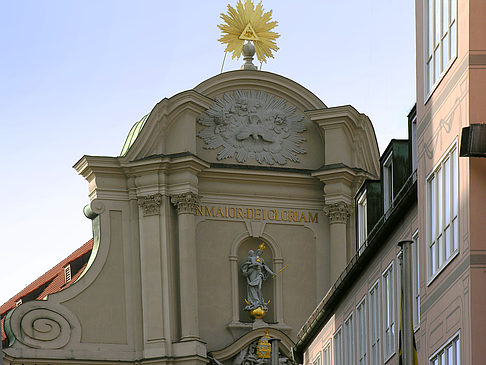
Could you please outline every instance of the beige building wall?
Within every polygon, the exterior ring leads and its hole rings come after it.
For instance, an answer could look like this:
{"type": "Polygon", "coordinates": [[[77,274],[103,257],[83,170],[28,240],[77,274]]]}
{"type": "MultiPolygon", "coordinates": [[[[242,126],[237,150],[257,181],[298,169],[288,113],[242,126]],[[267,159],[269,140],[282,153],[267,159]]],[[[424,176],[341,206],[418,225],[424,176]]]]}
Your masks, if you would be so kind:
{"type": "MultiPolygon", "coordinates": [[[[422,301],[421,327],[426,330],[422,334],[423,350],[420,354],[420,363],[426,363],[431,356],[456,333],[460,333],[461,356],[463,364],[483,364],[486,353],[482,339],[486,334],[486,318],[484,314],[486,299],[484,292],[486,281],[485,271],[486,263],[484,236],[485,190],[486,163],[482,159],[459,157],[459,209],[458,213],[459,229],[458,241],[459,253],[432,279],[427,271],[431,261],[424,261],[421,268],[425,279],[421,285],[422,301]]],[[[484,20],[486,15],[486,4],[479,0],[457,0],[457,54],[449,68],[439,80],[430,95],[425,94],[425,39],[426,9],[423,1],[416,1],[417,48],[417,108],[419,229],[421,241],[425,243],[421,248],[421,257],[430,259],[427,237],[428,224],[427,215],[427,179],[453,143],[460,147],[461,129],[473,123],[485,122],[486,108],[484,101],[486,78],[486,47],[484,35],[486,31],[484,20]]]]}
{"type": "Polygon", "coordinates": [[[7,363],[37,363],[41,357],[50,363],[75,364],[87,362],[142,364],[200,364],[209,362],[208,353],[226,365],[268,330],[270,335],[281,340],[281,351],[288,357],[301,325],[344,268],[355,250],[353,197],[364,179],[378,177],[378,148],[370,119],[349,106],[329,108],[306,88],[284,77],[267,72],[246,70],[223,73],[157,104],[148,116],[135,125],[122,155],[117,157],[83,156],[74,167],[88,181],[90,202],[84,213],[93,220],[94,246],[88,267],[79,280],[64,291],[51,295],[44,301],[24,303],[13,311],[6,320],[11,344],[5,351],[7,363]],[[256,250],[263,241],[266,247],[262,258],[274,272],[282,272],[263,283],[263,294],[268,303],[268,311],[263,319],[253,320],[245,310],[246,280],[240,271],[250,249],[256,250]],[[260,154],[263,150],[262,138],[273,154],[260,154]],[[45,333],[38,326],[46,324],[50,330],[45,333]]]}

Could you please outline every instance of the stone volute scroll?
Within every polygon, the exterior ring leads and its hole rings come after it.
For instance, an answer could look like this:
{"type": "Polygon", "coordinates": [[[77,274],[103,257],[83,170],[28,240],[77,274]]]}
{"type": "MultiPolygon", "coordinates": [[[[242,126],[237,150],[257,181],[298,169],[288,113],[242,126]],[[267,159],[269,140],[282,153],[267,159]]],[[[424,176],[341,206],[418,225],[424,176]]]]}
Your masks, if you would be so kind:
{"type": "Polygon", "coordinates": [[[179,214],[191,214],[196,215],[197,207],[200,203],[200,199],[198,195],[192,192],[187,192],[179,194],[173,195],[172,194],[171,201],[176,207],[179,214]]]}
{"type": "Polygon", "coordinates": [[[298,154],[306,153],[301,144],[306,140],[302,135],[306,128],[303,122],[304,116],[296,111],[295,107],[288,105],[285,100],[276,97],[263,91],[252,90],[246,91],[237,90],[231,93],[225,93],[222,99],[218,99],[197,121],[205,127],[197,135],[205,141],[205,149],[223,148],[217,154],[218,160],[235,157],[236,161],[242,163],[253,159],[260,163],[285,165],[288,161],[299,162],[298,154]]]}
{"type": "Polygon", "coordinates": [[[324,212],[328,217],[331,224],[335,223],[339,223],[346,224],[350,216],[352,208],[350,205],[343,202],[338,202],[340,203],[335,203],[324,206],[324,212]]]}
{"type": "Polygon", "coordinates": [[[80,331],[81,327],[78,320],[73,313],[63,306],[55,303],[49,303],[46,301],[31,301],[24,304],[9,312],[6,318],[5,323],[6,333],[11,344],[16,340],[26,347],[36,349],[59,349],[64,347],[70,343],[79,343],[80,339],[80,331]]]}
{"type": "Polygon", "coordinates": [[[145,216],[159,215],[160,213],[160,207],[162,200],[162,195],[160,194],[155,194],[146,196],[138,198],[138,202],[139,205],[142,209],[144,217],[145,216]]]}

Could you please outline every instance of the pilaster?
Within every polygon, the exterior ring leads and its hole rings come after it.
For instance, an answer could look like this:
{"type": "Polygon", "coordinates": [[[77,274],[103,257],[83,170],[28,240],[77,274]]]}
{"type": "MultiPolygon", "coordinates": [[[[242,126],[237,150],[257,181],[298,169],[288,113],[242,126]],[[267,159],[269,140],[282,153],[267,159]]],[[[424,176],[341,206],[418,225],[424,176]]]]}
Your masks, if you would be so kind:
{"type": "Polygon", "coordinates": [[[140,249],[141,271],[141,291],[143,312],[144,356],[148,358],[170,355],[171,347],[169,324],[163,313],[169,310],[167,303],[167,280],[164,276],[167,265],[163,261],[166,257],[166,243],[162,235],[161,222],[165,223],[165,219],[160,219],[161,208],[164,198],[163,194],[157,193],[144,196],[139,196],[137,200],[139,208],[140,249]]]}
{"type": "Polygon", "coordinates": [[[352,209],[352,205],[342,202],[325,205],[324,212],[328,217],[330,228],[330,274],[331,284],[335,281],[347,265],[347,244],[346,246],[347,238],[347,225],[352,209]]]}
{"type": "Polygon", "coordinates": [[[176,207],[178,213],[179,273],[180,280],[181,314],[181,341],[199,340],[198,316],[197,299],[198,299],[197,288],[197,271],[195,221],[196,208],[199,203],[199,199],[198,195],[192,192],[187,192],[172,195],[171,201],[176,207]]]}
{"type": "Polygon", "coordinates": [[[330,281],[334,282],[346,266],[349,258],[355,253],[355,243],[353,231],[354,226],[350,217],[353,216],[354,197],[359,187],[365,179],[371,177],[370,173],[358,168],[354,168],[341,164],[326,166],[311,174],[322,182],[324,186],[324,195],[325,205],[324,212],[328,217],[330,229],[330,281]]]}

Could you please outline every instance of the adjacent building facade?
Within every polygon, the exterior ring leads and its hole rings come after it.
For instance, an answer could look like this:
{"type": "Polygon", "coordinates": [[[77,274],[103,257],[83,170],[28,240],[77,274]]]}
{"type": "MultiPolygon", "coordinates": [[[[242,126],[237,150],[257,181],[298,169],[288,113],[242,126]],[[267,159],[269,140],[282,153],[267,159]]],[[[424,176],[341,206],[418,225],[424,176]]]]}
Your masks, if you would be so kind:
{"type": "MultiPolygon", "coordinates": [[[[486,14],[486,3],[475,0],[416,0],[417,104],[409,116],[411,176],[415,179],[415,203],[403,210],[393,228],[380,240],[379,247],[364,264],[359,256],[350,263],[342,281],[338,281],[325,297],[300,332],[296,352],[305,364],[377,364],[398,362],[399,281],[397,268],[398,240],[412,239],[414,278],[413,293],[414,328],[419,364],[482,364],[486,355],[482,340],[486,334],[486,318],[483,313],[486,303],[485,248],[483,218],[486,212],[486,160],[476,157],[460,157],[462,129],[485,121],[486,107],[484,101],[486,78],[486,26],[483,21],[486,14]],[[360,272],[359,277],[352,276],[355,271],[360,272]]],[[[387,189],[390,173],[395,167],[392,157],[390,161],[386,150],[381,159],[381,207],[384,221],[393,217],[393,203],[391,216],[387,216],[394,190],[387,189]]],[[[372,246],[375,239],[373,235],[381,228],[379,222],[372,228],[358,230],[358,241],[372,246]]],[[[356,201],[358,212],[366,210],[362,203],[372,204],[357,194],[356,201]]],[[[361,190],[377,185],[369,181],[361,190]]],[[[364,247],[363,256],[370,247],[364,247]]]]}
{"type": "MultiPolygon", "coordinates": [[[[365,180],[355,196],[356,228],[357,251],[339,278],[325,296],[299,332],[294,354],[298,363],[317,365],[346,364],[398,364],[400,313],[400,259],[401,251],[397,243],[404,240],[412,240],[413,322],[417,337],[423,332],[420,326],[420,266],[418,265],[420,252],[417,192],[417,171],[412,169],[416,164],[413,159],[411,138],[406,140],[392,140],[380,158],[381,180],[365,180]]],[[[411,112],[408,119],[410,128],[415,120],[415,107],[411,112]]],[[[419,340],[416,347],[422,346],[419,340]]]]}

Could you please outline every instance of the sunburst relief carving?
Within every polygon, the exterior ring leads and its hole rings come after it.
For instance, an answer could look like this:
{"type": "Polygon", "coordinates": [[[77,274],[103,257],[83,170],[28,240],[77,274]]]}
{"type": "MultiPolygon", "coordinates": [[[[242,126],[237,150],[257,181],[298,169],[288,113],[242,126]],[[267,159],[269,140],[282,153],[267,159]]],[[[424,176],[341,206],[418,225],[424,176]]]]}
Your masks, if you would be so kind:
{"type": "Polygon", "coordinates": [[[306,152],[301,146],[305,138],[301,135],[306,129],[303,122],[304,116],[297,113],[295,107],[287,105],[285,101],[263,91],[252,90],[248,91],[237,90],[232,93],[225,93],[222,99],[218,99],[197,121],[205,127],[197,135],[204,140],[206,149],[214,149],[223,147],[217,156],[218,160],[234,157],[237,161],[242,163],[250,159],[254,159],[260,163],[266,163],[272,165],[276,162],[281,165],[285,165],[287,161],[299,162],[298,155],[306,152]]]}

